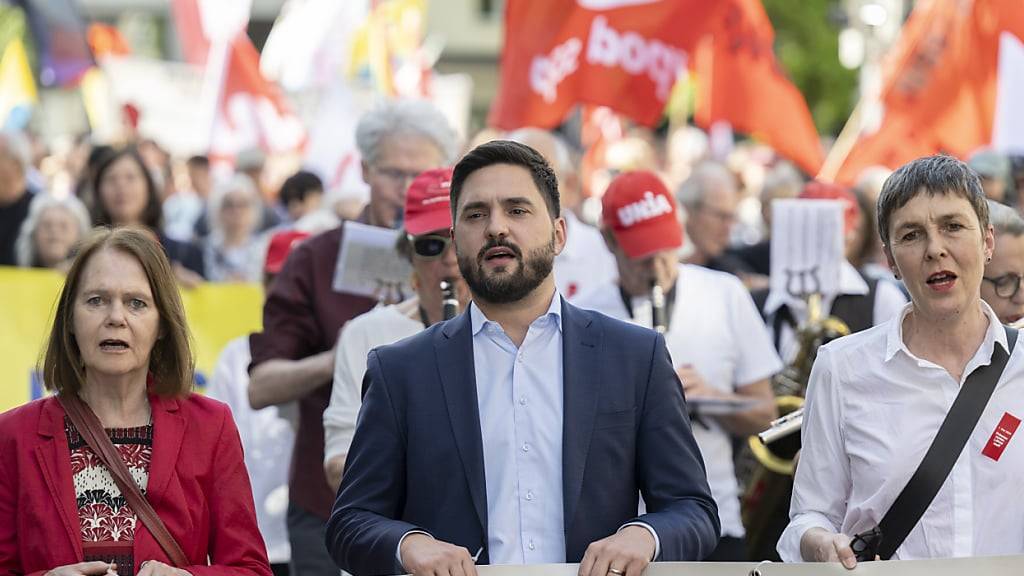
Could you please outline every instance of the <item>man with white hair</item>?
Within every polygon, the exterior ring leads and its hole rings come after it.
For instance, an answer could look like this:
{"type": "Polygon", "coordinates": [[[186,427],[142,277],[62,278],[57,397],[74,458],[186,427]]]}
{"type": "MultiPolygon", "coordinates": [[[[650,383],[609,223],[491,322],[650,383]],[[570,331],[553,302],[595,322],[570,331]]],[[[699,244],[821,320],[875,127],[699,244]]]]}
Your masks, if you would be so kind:
{"type": "MultiPolygon", "coordinates": [[[[334,347],[340,329],[353,318],[373,308],[376,300],[333,290],[332,283],[345,229],[345,224],[306,240],[291,253],[264,304],[263,332],[252,335],[249,400],[254,409],[297,401],[299,414],[289,491],[288,529],[292,548],[292,576],[337,576],[337,571],[324,546],[324,527],[335,497],[325,478],[323,413],[330,402],[335,359],[334,347]]],[[[356,140],[362,160],[363,179],[370,186],[370,202],[357,221],[361,223],[388,228],[400,227],[406,190],[411,180],[422,171],[451,163],[456,152],[456,135],[438,108],[425,101],[402,100],[387,102],[363,116],[356,127],[356,140]]]]}
{"type": "Polygon", "coordinates": [[[31,159],[28,141],[19,133],[3,130],[0,134],[0,266],[14,266],[16,262],[15,245],[21,225],[28,215],[31,202],[33,196],[27,185],[27,174],[31,159]]]}
{"type": "Polygon", "coordinates": [[[582,222],[575,214],[581,200],[580,179],[568,145],[557,134],[538,128],[523,128],[509,133],[507,138],[537,150],[549,163],[557,176],[567,231],[566,247],[555,259],[554,268],[556,286],[561,294],[569,301],[593,288],[614,282],[618,276],[614,258],[608,250],[600,233],[597,229],[582,222]]]}
{"type": "Polygon", "coordinates": [[[750,273],[751,269],[738,258],[726,252],[730,242],[731,231],[737,219],[737,211],[740,198],[735,177],[721,164],[706,162],[697,166],[687,180],[682,184],[677,192],[677,200],[686,212],[686,231],[692,250],[685,262],[738,275],[750,273]]]}

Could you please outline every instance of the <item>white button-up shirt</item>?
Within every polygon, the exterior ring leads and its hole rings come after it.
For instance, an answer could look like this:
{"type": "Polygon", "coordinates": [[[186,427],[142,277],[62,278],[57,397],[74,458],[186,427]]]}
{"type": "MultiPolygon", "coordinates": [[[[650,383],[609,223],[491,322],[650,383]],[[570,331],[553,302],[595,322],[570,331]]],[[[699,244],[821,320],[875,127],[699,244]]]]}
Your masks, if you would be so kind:
{"type": "Polygon", "coordinates": [[[470,307],[475,373],[483,448],[488,520],[488,555],[491,564],[565,563],[565,547],[563,514],[562,451],[563,413],[561,303],[556,292],[547,312],[532,322],[521,346],[517,348],[498,323],[488,320],[475,304],[470,307]]]}
{"type": "MultiPolygon", "coordinates": [[[[995,346],[1007,346],[1005,333],[988,304],[980,303],[990,323],[984,339],[957,382],[944,368],[913,355],[903,342],[902,323],[912,304],[908,304],[899,316],[880,326],[834,341],[820,349],[810,379],[802,431],[802,451],[796,476],[789,523],[777,547],[784,561],[800,561],[800,539],[809,528],[818,527],[851,535],[876,527],[917,468],[968,375],[980,366],[989,364],[995,346]]],[[[981,418],[957,462],[933,502],[894,556],[900,559],[911,559],[1016,554],[1024,553],[1024,488],[1024,438],[1011,437],[998,460],[982,454],[1005,414],[1024,419],[1024,352],[1019,341],[981,418]]]]}

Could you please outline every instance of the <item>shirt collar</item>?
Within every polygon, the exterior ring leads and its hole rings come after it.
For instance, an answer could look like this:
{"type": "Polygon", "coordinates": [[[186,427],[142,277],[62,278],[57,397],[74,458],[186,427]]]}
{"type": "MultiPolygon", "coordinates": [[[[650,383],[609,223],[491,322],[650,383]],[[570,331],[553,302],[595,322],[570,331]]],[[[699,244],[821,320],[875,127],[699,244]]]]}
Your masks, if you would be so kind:
{"type": "MultiPolygon", "coordinates": [[[[897,353],[901,351],[912,358],[917,358],[907,348],[902,336],[902,329],[904,318],[913,310],[913,302],[908,302],[900,313],[890,321],[887,334],[885,362],[890,361],[897,353]]],[[[988,325],[981,348],[986,350],[986,355],[990,357],[996,343],[1000,344],[1005,350],[1009,351],[1006,333],[1002,325],[992,309],[984,300],[979,300],[982,309],[988,320],[988,325]]]]}
{"type": "MultiPolygon", "coordinates": [[[[531,326],[537,325],[541,322],[546,322],[548,318],[554,321],[560,332],[562,328],[562,299],[560,294],[557,289],[553,293],[552,300],[546,313],[534,320],[531,324],[531,326]]],[[[500,328],[499,324],[488,319],[475,303],[471,302],[469,307],[472,335],[475,336],[488,325],[494,325],[500,328]]]]}

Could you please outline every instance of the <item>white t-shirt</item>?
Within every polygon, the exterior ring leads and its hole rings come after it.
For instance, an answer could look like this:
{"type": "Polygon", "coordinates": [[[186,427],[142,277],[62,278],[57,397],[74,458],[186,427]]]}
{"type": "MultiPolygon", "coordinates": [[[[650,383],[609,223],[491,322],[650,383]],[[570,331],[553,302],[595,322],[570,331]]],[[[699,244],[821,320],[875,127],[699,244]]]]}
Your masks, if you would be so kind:
{"type": "MultiPolygon", "coordinates": [[[[771,376],[781,370],[782,364],[772,345],[765,327],[749,294],[738,279],[731,275],[684,263],[680,268],[675,288],[675,301],[665,340],[675,368],[691,363],[709,385],[728,393],[771,376]]],[[[731,438],[712,418],[704,418],[707,427],[693,422],[693,432],[703,456],[712,493],[718,506],[723,536],[742,537],[745,533],[741,521],[738,483],[734,472],[731,438]]],[[[633,319],[624,303],[617,284],[608,284],[583,296],[573,304],[642,325],[652,326],[649,297],[632,298],[633,319]]]]}
{"type": "Polygon", "coordinates": [[[291,557],[286,522],[288,499],[288,476],[294,442],[294,432],[290,422],[280,416],[278,406],[271,406],[258,410],[252,410],[248,398],[249,375],[247,370],[251,360],[248,335],[231,340],[220,354],[207,389],[207,396],[228,404],[236,423],[244,450],[244,458],[252,487],[259,529],[264,538],[271,563],[288,563],[291,557]]]}
{"type": "MultiPolygon", "coordinates": [[[[1007,347],[1005,332],[987,303],[979,302],[990,322],[985,337],[965,368],[963,377],[957,382],[945,369],[910,352],[902,339],[903,318],[913,305],[885,324],[836,340],[820,348],[810,378],[801,433],[802,449],[795,480],[789,523],[778,544],[778,551],[785,562],[801,562],[800,539],[809,528],[818,527],[852,536],[877,526],[921,462],[968,375],[978,366],[989,364],[995,346],[1007,347]]],[[[958,460],[928,509],[895,553],[895,559],[914,559],[1024,554],[1024,501],[1020,480],[1024,477],[1024,439],[1010,435],[997,459],[984,454],[1004,418],[1024,418],[1024,346],[1018,333],[1017,344],[982,415],[958,460]]]]}
{"type": "Polygon", "coordinates": [[[330,403],[323,415],[325,438],[325,463],[334,457],[347,455],[354,434],[357,416],[361,406],[363,378],[365,374],[368,354],[373,348],[393,343],[422,331],[425,327],[419,316],[418,298],[412,298],[399,304],[377,307],[347,322],[340,332],[336,350],[334,377],[330,403]]]}
{"type": "Polygon", "coordinates": [[[564,210],[563,215],[566,220],[567,232],[567,241],[562,253],[556,257],[554,265],[556,288],[566,299],[574,303],[576,298],[590,290],[616,281],[618,276],[617,266],[613,255],[608,250],[599,230],[582,222],[570,210],[564,210]]]}

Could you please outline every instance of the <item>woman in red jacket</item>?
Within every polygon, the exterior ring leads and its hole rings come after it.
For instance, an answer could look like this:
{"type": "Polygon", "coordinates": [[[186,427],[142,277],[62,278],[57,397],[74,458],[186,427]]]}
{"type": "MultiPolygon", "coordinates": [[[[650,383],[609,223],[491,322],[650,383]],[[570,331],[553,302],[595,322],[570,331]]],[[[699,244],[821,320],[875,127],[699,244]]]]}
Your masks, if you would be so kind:
{"type": "Polygon", "coordinates": [[[227,406],[191,393],[194,366],[184,314],[171,267],[155,237],[140,228],[99,229],[84,242],[70,270],[59,300],[43,366],[46,387],[59,395],[30,403],[0,415],[0,575],[92,576],[114,573],[126,576],[213,576],[231,573],[247,576],[270,576],[271,572],[257,524],[238,434],[227,406]],[[151,532],[152,520],[146,522],[128,502],[92,444],[63,409],[75,397],[85,404],[81,414],[94,413],[131,476],[183,554],[175,564],[164,539],[151,532]]]}

